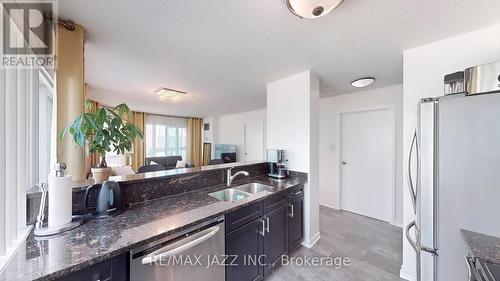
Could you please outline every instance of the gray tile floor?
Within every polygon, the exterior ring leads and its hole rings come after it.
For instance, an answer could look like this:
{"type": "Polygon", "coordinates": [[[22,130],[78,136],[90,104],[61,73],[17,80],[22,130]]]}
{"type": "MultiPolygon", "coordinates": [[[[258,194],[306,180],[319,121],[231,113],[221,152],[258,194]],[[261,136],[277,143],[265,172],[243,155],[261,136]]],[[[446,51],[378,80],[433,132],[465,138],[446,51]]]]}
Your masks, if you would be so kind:
{"type": "Polygon", "coordinates": [[[320,206],[320,225],[321,239],[310,249],[302,247],[294,251],[290,256],[297,257],[349,257],[351,262],[339,268],[332,266],[282,266],[276,269],[265,281],[317,280],[322,281],[327,280],[350,281],[382,281],[403,280],[398,277],[401,264],[402,242],[402,229],[380,221],[345,211],[340,211],[320,206]]]}

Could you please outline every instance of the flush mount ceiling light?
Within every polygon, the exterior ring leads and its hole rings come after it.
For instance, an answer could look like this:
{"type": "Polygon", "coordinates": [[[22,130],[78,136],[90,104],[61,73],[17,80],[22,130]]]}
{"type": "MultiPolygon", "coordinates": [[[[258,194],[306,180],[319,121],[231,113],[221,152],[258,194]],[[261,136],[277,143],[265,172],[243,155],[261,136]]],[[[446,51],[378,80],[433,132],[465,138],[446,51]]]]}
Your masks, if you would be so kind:
{"type": "Polygon", "coordinates": [[[286,0],[287,7],[293,14],[301,18],[307,18],[311,19],[320,17],[329,13],[334,9],[338,7],[344,0],[286,0]]]}
{"type": "Polygon", "coordinates": [[[177,102],[181,101],[182,97],[183,96],[187,94],[186,92],[179,91],[171,89],[166,88],[162,88],[156,93],[160,96],[157,98],[161,101],[168,102],[177,102]]]}
{"type": "Polygon", "coordinates": [[[372,84],[376,79],[373,77],[364,77],[355,80],[351,82],[351,85],[354,87],[361,88],[366,87],[372,84]]]}

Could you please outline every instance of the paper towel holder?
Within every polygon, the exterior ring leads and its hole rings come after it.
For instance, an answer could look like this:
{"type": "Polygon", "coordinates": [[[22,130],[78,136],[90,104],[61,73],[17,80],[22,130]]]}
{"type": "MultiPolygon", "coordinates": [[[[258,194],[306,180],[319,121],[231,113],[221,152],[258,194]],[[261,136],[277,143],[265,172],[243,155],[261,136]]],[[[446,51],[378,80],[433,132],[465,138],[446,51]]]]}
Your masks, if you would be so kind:
{"type": "MultiPolygon", "coordinates": [[[[50,236],[59,234],[63,232],[71,230],[83,224],[84,221],[82,216],[73,216],[72,221],[66,224],[55,227],[50,227],[47,222],[44,222],[45,218],[45,209],[47,198],[47,188],[45,183],[37,184],[37,185],[42,191],[39,210],[35,226],[34,233],[35,236],[42,237],[50,236]]],[[[56,177],[64,177],[64,171],[66,168],[66,164],[62,163],[57,163],[55,167],[56,171],[56,177]]]]}

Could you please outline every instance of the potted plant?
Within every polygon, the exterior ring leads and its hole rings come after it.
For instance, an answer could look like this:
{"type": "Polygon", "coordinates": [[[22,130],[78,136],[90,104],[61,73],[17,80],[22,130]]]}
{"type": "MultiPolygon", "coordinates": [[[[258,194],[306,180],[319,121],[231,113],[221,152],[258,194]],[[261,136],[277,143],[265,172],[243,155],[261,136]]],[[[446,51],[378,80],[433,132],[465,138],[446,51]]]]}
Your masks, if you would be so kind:
{"type": "MultiPolygon", "coordinates": [[[[77,145],[85,149],[90,153],[97,153],[100,158],[100,163],[91,169],[95,182],[99,183],[108,179],[111,173],[111,168],[107,166],[105,157],[106,153],[113,151],[122,155],[131,150],[136,137],[144,138],[143,133],[137,126],[127,121],[131,119],[131,112],[129,107],[123,103],[112,109],[104,107],[100,108],[93,113],[85,112],[79,115],[65,128],[61,134],[61,139],[69,133],[72,137],[72,141],[77,145]],[[124,115],[128,117],[126,120],[123,119],[124,115]]],[[[92,107],[92,100],[87,100],[85,106],[89,112],[92,107]]]]}

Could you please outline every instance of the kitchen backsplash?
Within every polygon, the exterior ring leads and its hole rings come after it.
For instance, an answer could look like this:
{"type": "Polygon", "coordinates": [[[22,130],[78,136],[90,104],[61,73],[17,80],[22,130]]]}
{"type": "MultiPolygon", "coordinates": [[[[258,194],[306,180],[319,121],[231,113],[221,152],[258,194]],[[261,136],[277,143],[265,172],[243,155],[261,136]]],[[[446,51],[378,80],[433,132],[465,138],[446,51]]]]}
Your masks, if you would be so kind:
{"type": "MultiPolygon", "coordinates": [[[[128,206],[142,202],[181,193],[184,193],[212,186],[222,185],[226,183],[226,175],[227,167],[222,168],[198,171],[189,171],[185,173],[176,173],[169,175],[154,177],[146,177],[129,181],[120,181],[122,196],[125,205],[128,206]]],[[[27,220],[28,224],[34,224],[38,213],[41,194],[40,192],[30,192],[27,196],[27,220]]],[[[85,190],[88,185],[73,189],[73,214],[83,214],[88,213],[83,205],[85,190]]],[[[242,170],[249,172],[251,177],[256,177],[268,174],[266,163],[258,163],[254,164],[244,165],[233,168],[233,173],[242,170]]],[[[100,188],[94,188],[90,190],[88,201],[89,206],[95,206],[100,188]]],[[[303,176],[307,178],[307,174],[290,171],[296,176],[303,176]]],[[[237,183],[245,178],[239,177],[232,183],[237,183]]],[[[47,198],[50,200],[50,193],[47,198]]]]}

